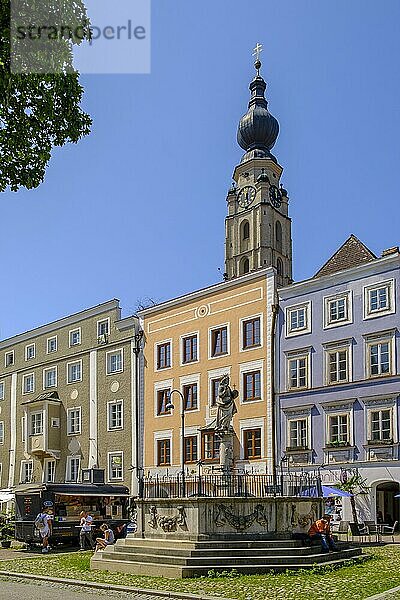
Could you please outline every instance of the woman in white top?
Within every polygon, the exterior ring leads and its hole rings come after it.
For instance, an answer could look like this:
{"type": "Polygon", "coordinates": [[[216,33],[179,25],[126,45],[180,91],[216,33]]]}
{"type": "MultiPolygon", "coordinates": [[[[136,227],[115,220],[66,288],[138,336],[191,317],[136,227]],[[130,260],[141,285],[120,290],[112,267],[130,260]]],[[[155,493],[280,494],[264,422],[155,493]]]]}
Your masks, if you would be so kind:
{"type": "Polygon", "coordinates": [[[112,531],[106,523],[105,523],[100,526],[100,530],[104,533],[104,537],[102,538],[96,538],[96,551],[101,550],[105,550],[106,546],[114,544],[115,540],[114,532],[112,531]]]}

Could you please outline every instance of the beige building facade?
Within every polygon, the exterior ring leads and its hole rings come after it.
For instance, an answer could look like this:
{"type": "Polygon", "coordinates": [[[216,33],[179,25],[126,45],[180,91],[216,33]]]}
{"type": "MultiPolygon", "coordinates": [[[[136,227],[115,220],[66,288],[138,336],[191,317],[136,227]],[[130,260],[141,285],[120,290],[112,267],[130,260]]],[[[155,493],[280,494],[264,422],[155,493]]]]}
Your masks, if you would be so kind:
{"type": "Polygon", "coordinates": [[[128,485],[134,492],[136,484],[136,476],[132,467],[138,464],[137,429],[137,368],[136,351],[139,340],[134,338],[137,333],[137,319],[133,317],[122,319],[118,300],[112,300],[0,342],[0,456],[1,488],[11,490],[21,483],[34,482],[80,482],[82,469],[98,468],[105,469],[105,482],[128,485]]]}
{"type": "Polygon", "coordinates": [[[273,457],[273,445],[271,345],[275,299],[275,269],[269,268],[200,290],[141,311],[139,315],[145,338],[144,363],[145,392],[144,397],[144,470],[146,475],[178,473],[181,468],[182,444],[185,448],[185,473],[217,471],[219,463],[219,440],[212,426],[216,416],[216,400],[219,382],[224,375],[229,374],[231,386],[240,392],[236,401],[237,411],[233,419],[234,433],[234,469],[271,472],[273,457]],[[174,409],[167,408],[172,389],[182,393],[185,416],[184,443],[182,437],[180,396],[172,393],[174,409]]]}

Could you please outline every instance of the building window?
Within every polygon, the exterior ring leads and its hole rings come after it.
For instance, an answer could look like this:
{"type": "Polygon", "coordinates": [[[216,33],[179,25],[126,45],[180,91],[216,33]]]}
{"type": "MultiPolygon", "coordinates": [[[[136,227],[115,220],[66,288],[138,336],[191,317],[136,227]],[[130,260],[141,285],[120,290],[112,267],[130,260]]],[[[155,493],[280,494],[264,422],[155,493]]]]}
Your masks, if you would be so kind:
{"type": "Polygon", "coordinates": [[[198,444],[197,440],[197,436],[189,436],[185,438],[185,463],[192,463],[197,462],[198,458],[198,450],[197,446],[198,444]]]}
{"type": "Polygon", "coordinates": [[[196,410],[198,407],[198,387],[197,383],[188,384],[183,386],[183,391],[184,403],[185,411],[196,410]]]}
{"type": "Polygon", "coordinates": [[[349,355],[347,349],[341,349],[339,350],[333,350],[327,352],[328,369],[328,383],[331,384],[349,381],[349,367],[348,363],[349,355]]]}
{"type": "Polygon", "coordinates": [[[198,359],[198,350],[197,333],[183,338],[182,341],[182,356],[183,360],[182,361],[184,364],[197,361],[198,359]]]}
{"type": "Polygon", "coordinates": [[[109,453],[108,457],[109,480],[123,480],[123,452],[112,452],[114,453],[109,453]]]}
{"type": "Polygon", "coordinates": [[[283,242],[282,229],[281,223],[278,220],[275,225],[275,230],[276,246],[276,250],[280,253],[282,253],[283,242]]]}
{"type": "Polygon", "coordinates": [[[251,348],[253,347],[260,346],[261,342],[261,335],[260,318],[256,317],[243,322],[243,349],[251,348]]]}
{"type": "Polygon", "coordinates": [[[81,328],[76,328],[78,329],[71,330],[69,333],[69,345],[70,347],[81,344],[81,328]]]}
{"type": "Polygon", "coordinates": [[[171,342],[166,342],[161,344],[157,345],[157,369],[163,369],[171,367],[171,342]]]}
{"type": "Polygon", "coordinates": [[[71,408],[67,410],[67,434],[72,435],[81,434],[81,407],[71,408]]]}
{"type": "Polygon", "coordinates": [[[34,391],[34,374],[32,373],[23,376],[23,394],[27,394],[35,392],[34,391]]]}
{"type": "Polygon", "coordinates": [[[67,456],[66,469],[66,481],[71,482],[77,482],[79,478],[80,464],[80,457],[71,456],[67,456]]]}
{"type": "Polygon", "coordinates": [[[248,221],[246,219],[242,225],[242,239],[244,240],[248,240],[250,237],[250,226],[248,221]]]}
{"type": "Polygon", "coordinates": [[[54,336],[47,339],[47,354],[49,354],[57,351],[57,336],[54,336]]]}
{"type": "Polygon", "coordinates": [[[22,460],[21,463],[20,477],[21,483],[31,483],[33,478],[33,461],[29,460],[22,460]]]}
{"type": "Polygon", "coordinates": [[[0,382],[0,400],[4,400],[5,392],[5,386],[4,382],[0,382]]]}
{"type": "Polygon", "coordinates": [[[73,383],[78,382],[82,380],[82,363],[81,361],[77,361],[72,363],[68,363],[67,368],[67,383],[73,383]]]}
{"type": "Polygon", "coordinates": [[[43,433],[43,412],[38,412],[36,413],[32,413],[30,422],[31,424],[30,431],[30,435],[33,436],[38,435],[42,435],[43,433]]]}
{"type": "Polygon", "coordinates": [[[107,374],[111,374],[121,372],[123,371],[123,359],[122,350],[116,350],[118,351],[108,352],[107,355],[107,374]]]}
{"type": "Polygon", "coordinates": [[[244,391],[243,400],[244,402],[261,400],[261,372],[258,370],[243,374],[243,385],[244,391]]]}
{"type": "Polygon", "coordinates": [[[371,343],[368,346],[368,366],[369,376],[372,377],[387,375],[391,373],[391,343],[388,341],[379,341],[381,342],[371,343]]]}
{"type": "Polygon", "coordinates": [[[288,337],[311,332],[311,301],[306,303],[286,308],[286,336],[288,337]]]}
{"type": "Polygon", "coordinates": [[[384,314],[389,314],[393,313],[395,309],[394,280],[388,281],[364,288],[364,318],[371,318],[376,316],[380,316],[384,314]]]}
{"type": "Polygon", "coordinates": [[[57,385],[57,367],[54,367],[46,369],[43,372],[43,385],[45,389],[58,386],[57,385]]]}
{"type": "Polygon", "coordinates": [[[211,330],[211,356],[215,357],[227,354],[228,352],[228,331],[226,326],[221,327],[211,330]]]}
{"type": "Polygon", "coordinates": [[[219,453],[220,439],[215,433],[215,431],[202,431],[202,460],[210,462],[219,460],[219,453]]]}
{"type": "Polygon", "coordinates": [[[32,359],[35,358],[35,344],[30,344],[25,347],[25,360],[27,361],[32,359]]]}
{"type": "Polygon", "coordinates": [[[108,319],[104,319],[97,322],[97,336],[98,338],[107,337],[109,334],[109,319],[107,318],[108,319]]]}
{"type": "Polygon", "coordinates": [[[161,439],[157,441],[157,466],[165,466],[171,464],[171,439],[161,439]]]}
{"type": "Polygon", "coordinates": [[[118,400],[109,402],[108,403],[108,430],[123,429],[123,400],[118,400]]]}
{"type": "Polygon", "coordinates": [[[8,367],[14,365],[14,351],[10,351],[5,354],[5,366],[8,367]]]}
{"type": "Polygon", "coordinates": [[[55,475],[56,461],[54,460],[46,460],[44,466],[44,482],[47,483],[54,483],[55,479],[55,475]]]}
{"type": "Polygon", "coordinates": [[[384,442],[385,441],[389,442],[393,439],[392,432],[392,412],[389,408],[384,410],[370,410],[370,421],[371,441],[373,442],[380,441],[384,442]]]}
{"type": "Polygon", "coordinates": [[[244,430],[244,459],[261,459],[261,429],[257,428],[253,429],[244,430]]]}
{"type": "Polygon", "coordinates": [[[288,363],[289,389],[300,389],[308,387],[308,356],[299,356],[288,359],[288,363]]]}
{"type": "Polygon", "coordinates": [[[0,421],[0,444],[4,444],[4,422],[2,421],[0,421]]]}
{"type": "Polygon", "coordinates": [[[217,406],[217,401],[218,397],[219,387],[221,380],[221,378],[215,378],[211,380],[211,393],[210,406],[213,407],[217,406]]]}
{"type": "Polygon", "coordinates": [[[283,277],[283,263],[281,259],[279,257],[277,260],[277,267],[276,265],[277,270],[277,274],[279,277],[283,277]]]}
{"type": "Polygon", "coordinates": [[[349,445],[349,414],[343,414],[341,415],[328,415],[328,441],[330,445],[349,445]]]}
{"type": "Polygon", "coordinates": [[[308,444],[307,439],[307,419],[298,419],[294,420],[289,420],[289,449],[303,448],[307,448],[308,444]]]}
{"type": "Polygon", "coordinates": [[[171,413],[170,409],[167,409],[166,407],[170,400],[170,388],[165,389],[157,390],[157,415],[170,415],[171,413]]]}

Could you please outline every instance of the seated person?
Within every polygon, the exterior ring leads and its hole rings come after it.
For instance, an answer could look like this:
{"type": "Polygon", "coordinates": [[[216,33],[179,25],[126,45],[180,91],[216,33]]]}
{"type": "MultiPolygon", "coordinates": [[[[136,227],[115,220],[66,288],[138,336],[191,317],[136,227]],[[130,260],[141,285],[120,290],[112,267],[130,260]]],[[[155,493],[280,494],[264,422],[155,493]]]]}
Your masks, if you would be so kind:
{"type": "Polygon", "coordinates": [[[104,536],[103,538],[96,538],[96,551],[103,550],[109,545],[110,545],[114,544],[115,540],[114,532],[109,528],[108,524],[104,523],[100,526],[100,530],[103,532],[104,536]]]}
{"type": "Polygon", "coordinates": [[[330,527],[330,515],[324,515],[322,519],[316,520],[311,526],[308,532],[308,535],[311,541],[316,540],[321,540],[321,551],[325,553],[330,551],[328,550],[336,551],[338,550],[331,534],[330,527]]]}

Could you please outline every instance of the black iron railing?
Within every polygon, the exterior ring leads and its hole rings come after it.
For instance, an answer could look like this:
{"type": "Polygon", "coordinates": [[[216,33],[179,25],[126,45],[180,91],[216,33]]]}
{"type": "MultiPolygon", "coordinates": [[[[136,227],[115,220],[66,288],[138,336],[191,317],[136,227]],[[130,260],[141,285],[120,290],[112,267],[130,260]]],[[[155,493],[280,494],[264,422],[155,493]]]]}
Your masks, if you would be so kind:
{"type": "Polygon", "coordinates": [[[181,475],[173,476],[163,476],[157,475],[144,477],[141,483],[142,497],[149,499],[153,498],[206,497],[216,498],[221,497],[242,497],[246,498],[255,497],[299,497],[303,496],[316,497],[321,496],[321,483],[318,477],[307,473],[301,474],[279,474],[275,476],[264,474],[209,474],[202,476],[186,476],[183,484],[181,475]]]}

